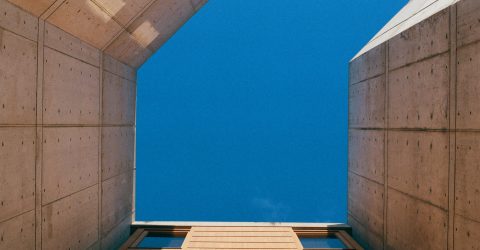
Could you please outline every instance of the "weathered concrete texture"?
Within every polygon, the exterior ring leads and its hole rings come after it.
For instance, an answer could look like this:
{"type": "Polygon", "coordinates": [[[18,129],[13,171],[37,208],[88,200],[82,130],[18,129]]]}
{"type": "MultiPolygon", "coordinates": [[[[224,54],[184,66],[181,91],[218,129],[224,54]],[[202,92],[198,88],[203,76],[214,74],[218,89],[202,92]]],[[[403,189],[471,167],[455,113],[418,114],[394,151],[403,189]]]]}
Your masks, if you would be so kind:
{"type": "Polygon", "coordinates": [[[351,129],[349,132],[349,156],[348,160],[349,166],[349,171],[356,173],[356,174],[383,184],[384,178],[384,165],[385,165],[383,157],[384,153],[384,139],[385,133],[381,130],[363,130],[351,129]]]}
{"type": "Polygon", "coordinates": [[[35,209],[35,128],[30,127],[26,128],[21,127],[17,128],[10,127],[8,128],[0,128],[0,159],[2,159],[0,163],[0,222],[4,221],[31,210],[35,209]]]}
{"type": "Polygon", "coordinates": [[[42,208],[43,223],[42,224],[42,249],[86,249],[98,240],[98,187],[94,186],[89,188],[82,190],[56,202],[50,204],[42,208]]]}
{"type": "Polygon", "coordinates": [[[456,117],[457,128],[462,129],[471,129],[480,128],[480,71],[480,43],[475,43],[458,49],[457,64],[458,73],[457,78],[457,119],[456,117]]]}
{"type": "Polygon", "coordinates": [[[457,38],[457,42],[459,47],[480,40],[480,24],[479,20],[480,16],[480,2],[476,0],[461,0],[457,5],[458,16],[457,21],[457,32],[458,30],[457,38]]]}
{"type": "Polygon", "coordinates": [[[448,215],[446,211],[399,192],[392,189],[388,190],[387,236],[386,249],[434,249],[447,249],[447,229],[448,215]]]}
{"type": "Polygon", "coordinates": [[[369,231],[359,222],[353,217],[349,214],[348,217],[348,223],[352,228],[356,228],[353,230],[352,235],[360,245],[361,245],[366,249],[383,249],[384,247],[383,240],[383,236],[379,236],[369,231]]]}
{"type": "Polygon", "coordinates": [[[130,235],[130,226],[132,222],[132,218],[131,216],[127,216],[126,218],[117,225],[105,235],[102,238],[101,245],[103,249],[117,249],[127,240],[130,235]]]}
{"type": "Polygon", "coordinates": [[[46,22],[45,27],[45,46],[87,63],[97,67],[99,67],[100,61],[100,51],[94,47],[70,34],[69,34],[58,28],[46,22]]]}
{"type": "Polygon", "coordinates": [[[428,19],[392,38],[389,42],[389,69],[395,69],[431,56],[448,51],[450,38],[449,37],[449,11],[446,9],[434,15],[428,19]]]}
{"type": "Polygon", "coordinates": [[[0,124],[35,124],[36,120],[36,96],[37,52],[37,47],[36,43],[0,27],[0,119],[0,124]]]}
{"type": "Polygon", "coordinates": [[[371,191],[361,187],[349,188],[349,218],[355,238],[374,249],[480,249],[479,233],[480,209],[480,172],[479,163],[480,139],[479,89],[480,45],[480,1],[472,0],[450,1],[446,0],[426,1],[413,0],[364,48],[350,64],[349,173],[356,178],[367,177],[363,182],[374,181],[385,193],[385,198],[372,196],[371,191]],[[371,228],[371,220],[361,218],[372,213],[372,208],[361,204],[375,204],[380,202],[384,204],[383,218],[386,231],[383,240],[371,228]],[[381,91],[372,91],[372,87],[360,88],[360,84],[372,84],[376,75],[380,78],[385,74],[385,103],[381,103],[381,91]],[[370,141],[360,140],[366,133],[384,133],[386,145],[376,145],[370,141]],[[366,120],[386,107],[386,127],[366,120]],[[379,176],[374,174],[379,171],[379,164],[384,162],[384,175],[379,176]],[[378,43],[378,39],[386,39],[375,48],[371,45],[378,43]],[[415,13],[410,18],[404,13],[415,13]],[[384,49],[388,53],[379,56],[384,49]],[[386,69],[380,69],[374,65],[380,65],[386,69]]]}
{"type": "Polygon", "coordinates": [[[461,215],[480,222],[480,164],[479,166],[480,158],[480,132],[459,132],[457,135],[456,165],[455,184],[455,212],[461,215]]]}
{"type": "Polygon", "coordinates": [[[133,125],[135,121],[135,108],[136,86],[135,82],[130,81],[108,72],[104,72],[103,77],[103,118],[102,122],[105,124],[120,125],[133,125]]]}
{"type": "Polygon", "coordinates": [[[465,218],[461,216],[455,216],[455,239],[454,241],[455,245],[455,249],[480,250],[480,244],[479,246],[480,238],[480,222],[476,222],[465,218]]]}
{"type": "Polygon", "coordinates": [[[389,128],[419,128],[442,129],[448,128],[449,121],[448,110],[449,78],[449,58],[448,54],[443,54],[427,60],[412,64],[409,66],[397,69],[391,72],[389,76],[389,111],[389,128]]]}
{"type": "Polygon", "coordinates": [[[349,121],[350,127],[367,128],[383,128],[385,121],[385,74],[377,77],[349,86],[349,121]]]}
{"type": "Polygon", "coordinates": [[[449,152],[449,133],[443,132],[403,131],[390,131],[388,137],[388,180],[389,186],[408,194],[433,204],[444,209],[448,209],[448,188],[449,152]]]}
{"type": "Polygon", "coordinates": [[[102,180],[108,179],[129,170],[133,170],[134,164],[134,127],[102,127],[102,134],[102,180]]]}
{"type": "Polygon", "coordinates": [[[383,237],[383,228],[384,192],[383,185],[374,182],[352,173],[350,173],[348,179],[348,206],[349,214],[357,220],[365,229],[368,233],[372,233],[381,237],[383,237]]]}
{"type": "Polygon", "coordinates": [[[350,78],[349,82],[352,84],[358,83],[365,80],[385,73],[386,62],[385,60],[386,56],[385,45],[383,44],[367,52],[363,55],[350,63],[350,75],[349,73],[350,78]]]}
{"type": "Polygon", "coordinates": [[[38,35],[38,19],[35,17],[27,13],[18,7],[8,3],[7,0],[0,0],[0,4],[1,8],[3,14],[0,17],[0,27],[7,30],[12,31],[17,34],[26,38],[33,41],[37,41],[38,35]]]}
{"type": "Polygon", "coordinates": [[[70,0],[63,1],[44,0],[0,0],[0,126],[0,245],[0,249],[115,249],[127,238],[132,217],[133,208],[136,76],[136,70],[207,1],[201,0],[70,0]]]}
{"type": "Polygon", "coordinates": [[[99,69],[93,66],[51,49],[45,48],[44,69],[44,97],[43,95],[44,105],[43,120],[45,124],[99,124],[99,69]]]}
{"type": "Polygon", "coordinates": [[[91,186],[95,185],[98,181],[98,163],[99,159],[98,152],[98,129],[93,127],[50,127],[44,128],[43,141],[43,171],[42,175],[43,185],[42,202],[44,205],[91,186]]]}
{"type": "Polygon", "coordinates": [[[35,249],[35,213],[33,210],[18,216],[10,220],[4,222],[0,222],[0,249],[35,249]]]}

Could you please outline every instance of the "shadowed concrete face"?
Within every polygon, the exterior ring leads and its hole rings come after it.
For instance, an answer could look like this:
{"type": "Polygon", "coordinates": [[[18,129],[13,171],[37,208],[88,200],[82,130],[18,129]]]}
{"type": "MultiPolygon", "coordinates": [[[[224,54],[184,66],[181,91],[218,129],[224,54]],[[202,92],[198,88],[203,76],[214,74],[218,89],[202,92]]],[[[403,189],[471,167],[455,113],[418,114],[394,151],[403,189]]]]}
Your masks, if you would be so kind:
{"type": "Polygon", "coordinates": [[[134,161],[136,84],[136,70],[196,12],[207,1],[199,0],[0,0],[0,249],[114,249],[127,239],[134,212],[133,195],[135,170],[134,161]]]}
{"type": "Polygon", "coordinates": [[[354,237],[368,248],[377,249],[478,249],[480,245],[480,219],[477,212],[480,208],[480,170],[478,166],[479,145],[478,96],[480,45],[480,2],[475,0],[447,1],[421,1],[411,0],[360,52],[350,63],[349,108],[349,222],[352,226],[354,237]]]}

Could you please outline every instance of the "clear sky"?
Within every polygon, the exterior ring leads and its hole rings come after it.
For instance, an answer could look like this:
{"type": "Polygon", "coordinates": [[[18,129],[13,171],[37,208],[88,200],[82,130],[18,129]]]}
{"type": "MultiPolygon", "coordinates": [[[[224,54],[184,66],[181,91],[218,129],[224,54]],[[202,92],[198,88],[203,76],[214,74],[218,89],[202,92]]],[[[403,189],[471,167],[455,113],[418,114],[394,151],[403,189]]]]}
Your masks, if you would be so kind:
{"type": "Polygon", "coordinates": [[[345,222],[347,210],[347,142],[348,62],[362,47],[408,0],[212,0],[198,13],[138,71],[137,128],[137,165],[136,220],[249,221],[345,222]]]}

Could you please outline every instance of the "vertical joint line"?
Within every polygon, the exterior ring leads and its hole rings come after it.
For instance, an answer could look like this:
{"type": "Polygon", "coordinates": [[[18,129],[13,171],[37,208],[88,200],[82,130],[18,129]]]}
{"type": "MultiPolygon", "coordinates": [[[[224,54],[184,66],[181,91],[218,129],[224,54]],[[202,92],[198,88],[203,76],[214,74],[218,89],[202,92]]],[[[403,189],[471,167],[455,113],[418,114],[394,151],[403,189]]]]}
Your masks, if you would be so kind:
{"type": "Polygon", "coordinates": [[[387,249],[387,231],[388,227],[387,227],[388,197],[388,137],[389,117],[389,113],[388,115],[389,109],[389,43],[387,40],[385,43],[385,81],[384,114],[385,118],[384,125],[384,213],[383,217],[384,217],[383,239],[383,243],[384,249],[387,249]]]}
{"type": "Polygon", "coordinates": [[[102,151],[102,128],[101,124],[103,124],[103,118],[102,120],[103,114],[103,51],[99,51],[100,54],[99,59],[100,60],[99,65],[99,111],[98,122],[100,125],[98,128],[98,242],[99,248],[102,249],[102,209],[102,151]]]}
{"type": "Polygon", "coordinates": [[[449,23],[450,27],[450,72],[449,87],[449,153],[448,198],[448,249],[453,250],[454,248],[455,200],[455,191],[456,145],[456,107],[457,97],[456,93],[457,77],[457,36],[456,38],[457,30],[457,8],[455,4],[450,7],[449,23]]]}
{"type": "Polygon", "coordinates": [[[43,155],[43,113],[43,92],[44,58],[44,35],[45,21],[38,17],[37,51],[37,60],[36,99],[36,114],[35,139],[36,143],[35,148],[35,220],[35,249],[42,249],[42,225],[43,221],[42,214],[42,177],[43,155]]]}

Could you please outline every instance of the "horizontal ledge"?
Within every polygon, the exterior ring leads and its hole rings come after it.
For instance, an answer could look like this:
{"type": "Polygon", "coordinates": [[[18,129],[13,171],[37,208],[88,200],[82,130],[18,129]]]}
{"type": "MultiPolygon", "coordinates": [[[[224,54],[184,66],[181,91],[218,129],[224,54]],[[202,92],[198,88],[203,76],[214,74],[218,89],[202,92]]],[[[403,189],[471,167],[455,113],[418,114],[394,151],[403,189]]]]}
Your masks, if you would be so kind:
{"type": "Polygon", "coordinates": [[[134,221],[131,226],[195,226],[204,226],[227,227],[248,227],[253,226],[266,227],[270,226],[281,227],[281,226],[288,227],[304,227],[327,228],[350,228],[350,226],[346,224],[342,223],[313,223],[291,222],[216,222],[194,221],[134,221]]]}

